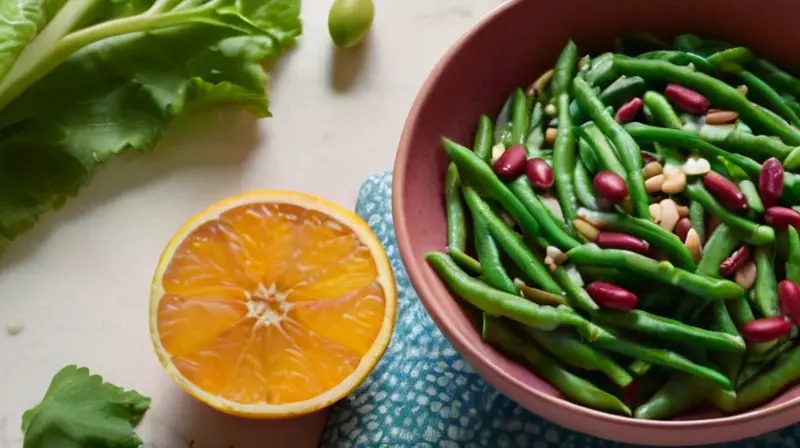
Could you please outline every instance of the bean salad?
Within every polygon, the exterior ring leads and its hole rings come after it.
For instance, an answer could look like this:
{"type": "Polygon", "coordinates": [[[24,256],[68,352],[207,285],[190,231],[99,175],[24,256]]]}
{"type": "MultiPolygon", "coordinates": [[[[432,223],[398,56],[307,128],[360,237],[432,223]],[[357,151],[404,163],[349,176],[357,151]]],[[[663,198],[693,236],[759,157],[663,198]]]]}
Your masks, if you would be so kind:
{"type": "Polygon", "coordinates": [[[569,41],[552,67],[527,87],[514,90],[496,118],[480,116],[472,149],[446,138],[442,142],[450,160],[445,177],[447,251],[426,254],[429,264],[455,296],[482,313],[482,338],[498,350],[523,363],[572,402],[598,410],[643,419],[670,419],[697,407],[712,406],[729,415],[766,404],[800,381],[800,136],[800,80],[742,46],[685,35],[668,40],[645,35],[618,39],[616,52],[581,56],[575,43],[569,41]]]}

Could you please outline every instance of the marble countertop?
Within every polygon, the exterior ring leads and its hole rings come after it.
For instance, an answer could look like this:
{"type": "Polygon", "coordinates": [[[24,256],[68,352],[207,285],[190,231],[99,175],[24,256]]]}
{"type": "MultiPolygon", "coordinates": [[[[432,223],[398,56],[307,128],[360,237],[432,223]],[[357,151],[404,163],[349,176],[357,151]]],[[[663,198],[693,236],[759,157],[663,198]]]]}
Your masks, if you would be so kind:
{"type": "Polygon", "coordinates": [[[304,33],[296,47],[273,67],[269,88],[273,118],[260,121],[235,108],[219,108],[201,112],[176,123],[153,155],[127,155],[108,164],[82,193],[57,212],[48,214],[35,228],[14,242],[10,251],[0,257],[0,327],[13,320],[23,323],[26,330],[15,337],[0,331],[0,425],[0,448],[21,448],[20,420],[22,412],[39,402],[54,373],[66,364],[85,365],[112,382],[137,390],[153,399],[153,405],[138,431],[151,447],[168,448],[316,446],[326,413],[289,421],[259,422],[229,417],[197,403],[177,388],[162,369],[151,348],[147,320],[149,288],[156,261],[170,236],[188,217],[221,198],[252,189],[290,189],[320,195],[352,208],[359,184],[368,174],[391,168],[405,117],[425,77],[454,40],[498,4],[498,0],[376,1],[376,19],[367,42],[357,49],[338,53],[331,45],[326,24],[329,1],[305,0],[303,7],[304,33]]]}

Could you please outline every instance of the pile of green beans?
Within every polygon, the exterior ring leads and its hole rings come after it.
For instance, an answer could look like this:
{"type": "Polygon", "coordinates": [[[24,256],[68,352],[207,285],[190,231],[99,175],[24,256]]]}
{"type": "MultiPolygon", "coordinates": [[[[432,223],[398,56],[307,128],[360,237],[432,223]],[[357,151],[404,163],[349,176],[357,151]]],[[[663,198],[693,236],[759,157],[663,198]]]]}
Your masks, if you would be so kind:
{"type": "Polygon", "coordinates": [[[445,138],[442,143],[450,159],[445,176],[444,200],[447,219],[447,251],[428,253],[426,261],[455,296],[483,312],[482,335],[485,342],[521,362],[560,391],[565,399],[595,409],[640,419],[670,419],[697,407],[712,406],[729,415],[763,405],[800,381],[800,127],[800,80],[742,47],[687,35],[675,37],[672,50],[655,37],[622,38],[619,52],[581,58],[577,45],[570,40],[551,69],[530,86],[514,89],[496,119],[481,115],[472,148],[445,138]]]}

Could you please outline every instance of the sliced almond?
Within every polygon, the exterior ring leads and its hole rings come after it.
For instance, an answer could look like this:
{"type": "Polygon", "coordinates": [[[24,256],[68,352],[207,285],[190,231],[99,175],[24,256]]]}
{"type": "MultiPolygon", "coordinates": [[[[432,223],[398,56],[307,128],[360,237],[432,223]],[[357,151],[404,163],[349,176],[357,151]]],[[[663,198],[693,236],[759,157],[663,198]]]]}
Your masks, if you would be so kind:
{"type": "Polygon", "coordinates": [[[491,154],[491,163],[494,164],[503,154],[506,150],[505,146],[502,143],[498,143],[492,147],[491,154]]]}
{"type": "Polygon", "coordinates": [[[645,183],[646,190],[649,194],[653,194],[661,191],[662,187],[666,177],[662,174],[658,174],[646,180],[645,183]]]}
{"type": "Polygon", "coordinates": [[[656,223],[660,223],[661,219],[661,209],[660,204],[656,203],[654,203],[649,205],[649,209],[651,217],[652,220],[656,223]]]}
{"type": "Polygon", "coordinates": [[[697,158],[691,157],[683,164],[682,170],[685,174],[690,176],[701,175],[708,173],[711,169],[709,162],[703,158],[697,158]]]}
{"type": "Polygon", "coordinates": [[[670,232],[673,230],[680,218],[677,207],[677,204],[671,199],[664,199],[659,203],[660,211],[660,219],[659,226],[670,232]]]}
{"type": "Polygon", "coordinates": [[[643,174],[646,180],[662,173],[664,167],[657,161],[653,161],[646,164],[643,169],[643,174]]]}
{"type": "Polygon", "coordinates": [[[686,185],[687,181],[685,173],[679,168],[672,166],[668,166],[664,171],[665,180],[662,185],[661,191],[667,194],[676,194],[682,192],[686,185]]]}
{"type": "Polygon", "coordinates": [[[732,123],[738,119],[738,113],[733,111],[725,110],[717,110],[713,111],[709,111],[705,117],[706,124],[713,125],[718,125],[732,123]]]}
{"type": "Polygon", "coordinates": [[[588,222],[581,219],[576,219],[572,222],[576,230],[589,241],[594,241],[599,233],[601,231],[594,226],[588,222]]]}
{"type": "Polygon", "coordinates": [[[702,258],[703,251],[702,250],[702,244],[698,233],[694,229],[690,229],[688,232],[684,243],[687,248],[692,256],[695,262],[699,262],[702,258]]]}
{"type": "Polygon", "coordinates": [[[757,270],[755,263],[751,261],[749,261],[739,269],[735,274],[734,279],[737,284],[746,290],[750,290],[753,286],[755,282],[756,278],[757,270]]]}

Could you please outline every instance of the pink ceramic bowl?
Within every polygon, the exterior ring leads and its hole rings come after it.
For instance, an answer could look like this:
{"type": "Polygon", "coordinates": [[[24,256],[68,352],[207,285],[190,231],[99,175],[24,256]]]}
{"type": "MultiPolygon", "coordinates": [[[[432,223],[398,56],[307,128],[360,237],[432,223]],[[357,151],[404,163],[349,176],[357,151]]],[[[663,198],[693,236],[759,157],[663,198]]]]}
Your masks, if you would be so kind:
{"type": "Polygon", "coordinates": [[[582,53],[606,50],[617,35],[636,32],[670,33],[690,32],[740,43],[796,72],[800,61],[800,2],[783,0],[734,1],[652,0],[589,1],[585,0],[513,0],[497,8],[454,44],[427,79],[408,116],[395,163],[393,191],[393,210],[399,246],[410,278],[425,307],[449,341],[491,385],[535,413],[565,427],[613,440],[652,445],[702,444],[736,440],[771,431],[800,421],[800,387],[795,387],[767,405],[748,413],[727,417],[718,414],[688,415],[673,421],[642,421],[599,412],[565,401],[552,387],[525,368],[485,344],[455,300],[423,260],[430,250],[444,250],[446,241],[443,187],[447,158],[439,143],[442,135],[469,145],[480,113],[496,114],[510,91],[517,86],[526,85],[551,66],[568,38],[575,39],[582,53]]]}

